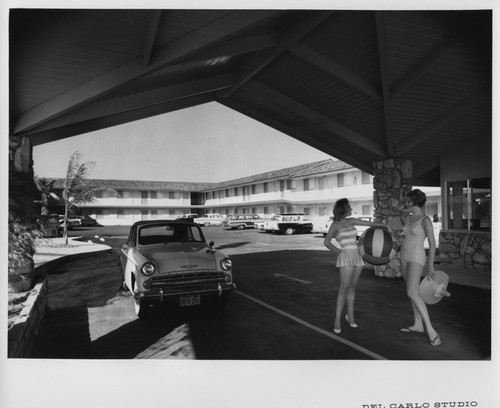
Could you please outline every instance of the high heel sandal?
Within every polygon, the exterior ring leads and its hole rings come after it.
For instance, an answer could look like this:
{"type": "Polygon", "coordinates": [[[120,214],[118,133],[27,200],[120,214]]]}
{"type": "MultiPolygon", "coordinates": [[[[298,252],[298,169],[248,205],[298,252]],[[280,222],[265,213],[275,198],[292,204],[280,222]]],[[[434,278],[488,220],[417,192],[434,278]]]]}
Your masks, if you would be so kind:
{"type": "Polygon", "coordinates": [[[439,334],[436,333],[436,335],[431,341],[430,339],[430,343],[433,347],[437,347],[441,345],[442,343],[439,334]]]}
{"type": "Polygon", "coordinates": [[[355,323],[350,323],[350,322],[347,315],[345,315],[345,318],[347,322],[350,326],[352,328],[358,328],[359,326],[355,323]]]}

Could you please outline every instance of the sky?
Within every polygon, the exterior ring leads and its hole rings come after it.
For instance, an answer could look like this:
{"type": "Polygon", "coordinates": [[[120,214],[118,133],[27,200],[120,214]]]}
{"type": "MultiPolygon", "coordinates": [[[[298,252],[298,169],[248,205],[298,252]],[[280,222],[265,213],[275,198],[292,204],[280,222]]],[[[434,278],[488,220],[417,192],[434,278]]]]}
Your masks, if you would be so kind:
{"type": "Polygon", "coordinates": [[[252,119],[220,104],[214,102],[177,111],[40,145],[33,148],[34,171],[38,177],[53,178],[64,178],[68,161],[72,153],[78,150],[82,155],[82,162],[96,162],[88,178],[108,179],[195,182],[219,182],[326,159],[332,157],[266,125],[252,119]]]}

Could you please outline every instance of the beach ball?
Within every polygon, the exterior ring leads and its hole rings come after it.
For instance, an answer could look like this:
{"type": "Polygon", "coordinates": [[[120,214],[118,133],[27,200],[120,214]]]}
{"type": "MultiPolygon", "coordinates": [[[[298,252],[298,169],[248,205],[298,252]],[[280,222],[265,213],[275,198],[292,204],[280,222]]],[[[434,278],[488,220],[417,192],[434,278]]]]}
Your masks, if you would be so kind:
{"type": "Polygon", "coordinates": [[[398,243],[392,235],[387,229],[371,227],[363,232],[358,241],[359,250],[364,260],[373,265],[383,265],[388,263],[396,254],[398,247],[398,243]]]}

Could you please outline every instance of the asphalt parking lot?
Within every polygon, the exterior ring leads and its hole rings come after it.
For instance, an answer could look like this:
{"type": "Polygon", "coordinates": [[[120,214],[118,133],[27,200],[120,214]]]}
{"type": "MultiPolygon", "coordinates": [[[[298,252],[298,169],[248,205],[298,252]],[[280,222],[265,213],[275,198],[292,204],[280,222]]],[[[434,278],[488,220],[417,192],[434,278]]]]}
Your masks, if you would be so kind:
{"type": "Polygon", "coordinates": [[[444,343],[438,349],[430,346],[426,335],[400,333],[398,329],[411,323],[411,309],[406,297],[403,279],[376,278],[371,269],[364,270],[357,289],[356,310],[358,330],[343,326],[342,335],[333,334],[333,316],[338,285],[338,271],[334,265],[335,258],[323,245],[323,235],[311,234],[287,236],[268,234],[255,230],[225,230],[219,227],[203,227],[206,238],[215,242],[215,246],[232,257],[237,288],[224,312],[216,314],[198,307],[187,310],[168,306],[146,322],[137,320],[130,295],[120,290],[121,282],[118,266],[119,249],[127,236],[129,227],[76,228],[71,234],[110,245],[113,249],[112,254],[73,261],[49,273],[49,294],[47,319],[38,335],[32,358],[103,358],[132,359],[149,349],[179,326],[187,325],[196,359],[249,360],[369,360],[378,359],[401,360],[489,360],[491,352],[491,291],[459,285],[449,285],[452,296],[430,307],[431,318],[444,343]]]}

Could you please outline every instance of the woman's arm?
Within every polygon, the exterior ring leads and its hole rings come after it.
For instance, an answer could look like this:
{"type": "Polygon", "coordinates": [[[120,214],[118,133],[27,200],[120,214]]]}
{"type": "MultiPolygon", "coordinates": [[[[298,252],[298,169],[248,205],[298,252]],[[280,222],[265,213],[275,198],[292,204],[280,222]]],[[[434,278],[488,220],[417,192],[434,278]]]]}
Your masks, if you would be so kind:
{"type": "Polygon", "coordinates": [[[328,248],[330,250],[334,252],[340,252],[339,248],[338,248],[331,242],[334,237],[336,233],[338,228],[335,222],[332,222],[326,235],[324,241],[324,246],[328,248]]]}
{"type": "Polygon", "coordinates": [[[434,263],[436,248],[433,226],[431,221],[429,217],[425,216],[422,222],[429,244],[428,272],[428,276],[432,279],[434,279],[434,273],[435,275],[434,267],[434,263]]]}
{"type": "Polygon", "coordinates": [[[371,222],[362,220],[355,218],[349,218],[349,220],[351,220],[353,225],[367,226],[372,227],[381,227],[386,228],[390,231],[388,232],[392,232],[392,231],[389,225],[381,222],[371,222]]]}

